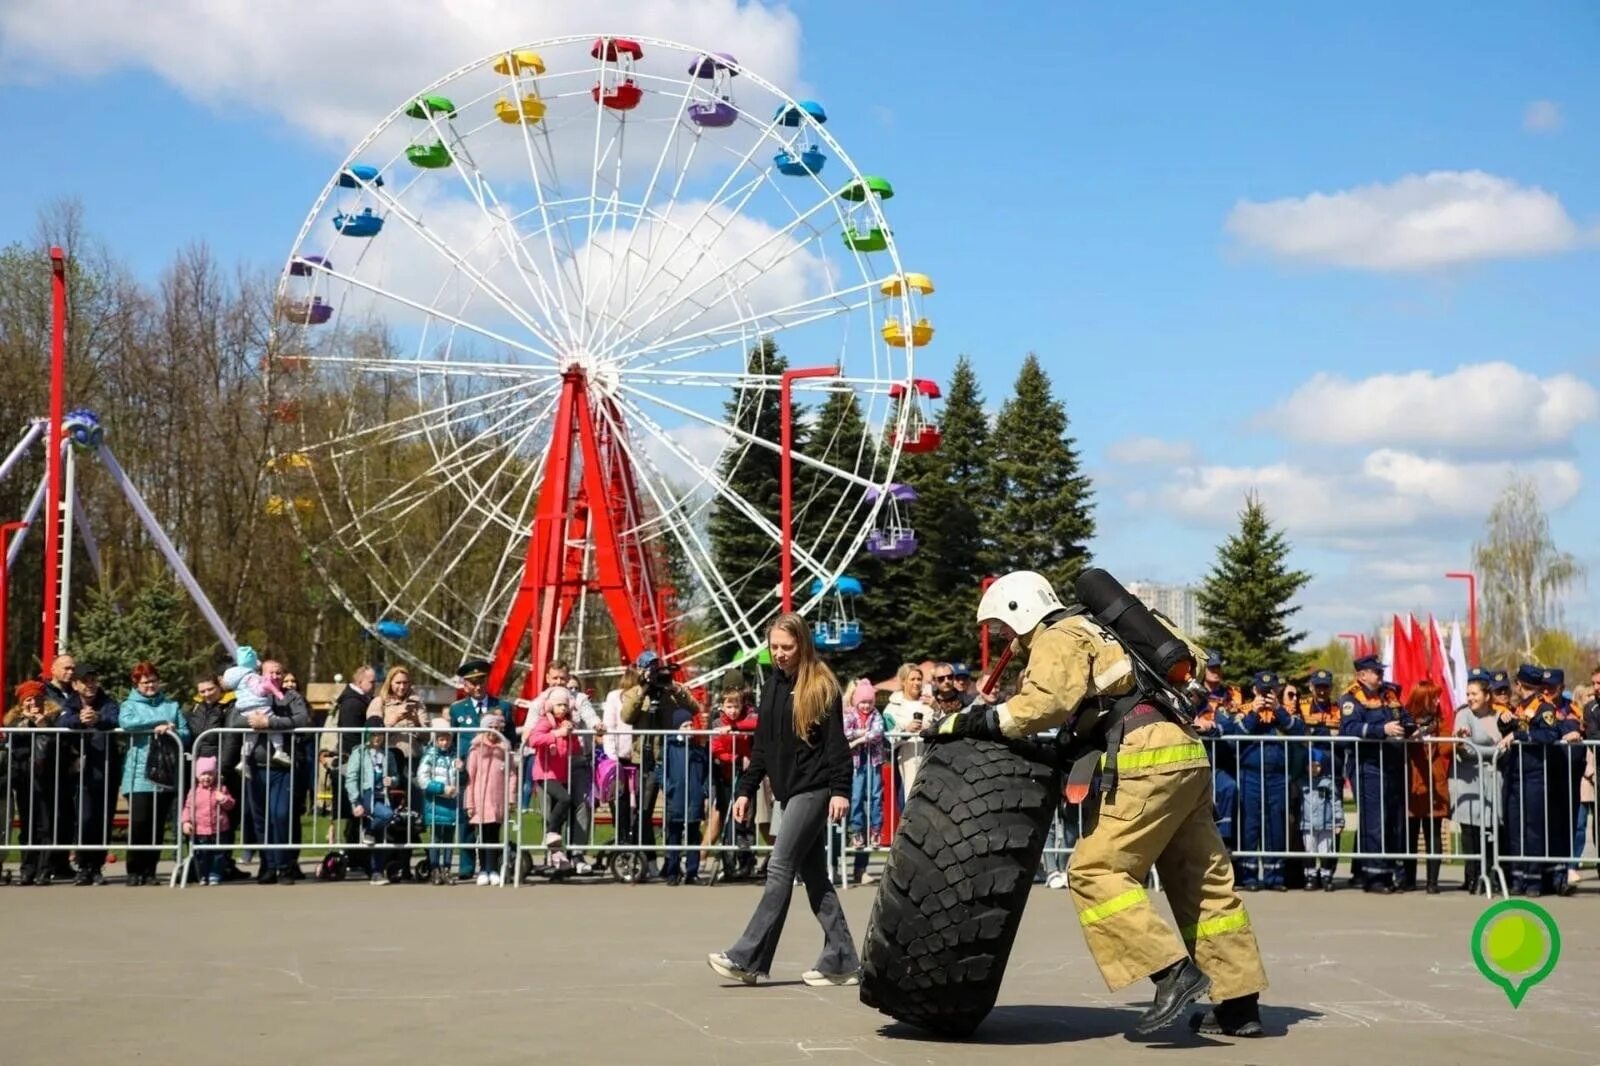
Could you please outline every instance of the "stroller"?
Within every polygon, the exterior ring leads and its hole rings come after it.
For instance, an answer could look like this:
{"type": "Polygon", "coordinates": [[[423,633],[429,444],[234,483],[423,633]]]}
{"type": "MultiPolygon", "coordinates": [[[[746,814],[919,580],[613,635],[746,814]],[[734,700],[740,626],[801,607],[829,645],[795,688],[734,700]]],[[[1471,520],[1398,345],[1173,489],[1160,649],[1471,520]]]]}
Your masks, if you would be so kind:
{"type": "Polygon", "coordinates": [[[608,870],[613,879],[621,883],[635,883],[645,868],[644,852],[630,849],[637,843],[635,822],[631,814],[636,806],[639,793],[638,784],[639,769],[637,765],[606,757],[597,760],[591,797],[594,809],[604,802],[612,809],[615,848],[600,852],[598,867],[608,870]]]}
{"type": "Polygon", "coordinates": [[[414,866],[409,862],[409,849],[422,848],[423,826],[421,814],[410,806],[408,788],[392,787],[388,791],[392,812],[391,819],[384,831],[381,843],[402,847],[407,850],[390,851],[385,860],[385,875],[390,884],[413,878],[418,881],[426,881],[431,871],[425,848],[414,866]]]}

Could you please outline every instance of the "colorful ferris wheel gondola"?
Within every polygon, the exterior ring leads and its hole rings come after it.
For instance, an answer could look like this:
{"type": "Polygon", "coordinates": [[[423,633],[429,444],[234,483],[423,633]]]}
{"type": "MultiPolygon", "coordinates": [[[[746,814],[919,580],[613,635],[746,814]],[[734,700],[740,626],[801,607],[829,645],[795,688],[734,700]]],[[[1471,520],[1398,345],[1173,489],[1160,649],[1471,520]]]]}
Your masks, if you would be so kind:
{"type": "Polygon", "coordinates": [[[808,99],[791,104],[780,104],[774,113],[774,121],[779,128],[792,131],[785,148],[774,156],[774,164],[779,173],[788,176],[813,176],[820,173],[826,162],[826,157],[822,151],[815,135],[815,128],[827,123],[827,115],[822,103],[808,99]]]}
{"type": "MultiPolygon", "coordinates": [[[[911,486],[900,483],[893,483],[881,494],[883,502],[879,512],[879,523],[869,535],[865,543],[868,553],[881,560],[900,560],[912,555],[918,548],[917,535],[909,519],[909,511],[919,496],[911,486]]],[[[868,494],[869,500],[876,500],[880,495],[876,490],[868,494]]]]}
{"type": "Polygon", "coordinates": [[[603,37],[596,40],[591,49],[590,55],[600,62],[600,77],[591,91],[596,103],[614,111],[630,111],[638,107],[643,98],[643,91],[633,77],[635,63],[643,57],[642,45],[632,39],[603,37]]]}
{"type": "Polygon", "coordinates": [[[732,80],[738,74],[735,57],[727,53],[714,53],[699,57],[688,67],[688,72],[698,80],[710,82],[706,89],[711,99],[695,101],[688,106],[687,113],[691,122],[702,128],[727,128],[737,120],[738,112],[733,103],[732,80]]]}
{"type": "Polygon", "coordinates": [[[819,578],[813,581],[811,588],[812,598],[825,599],[824,616],[813,623],[813,642],[818,651],[847,651],[859,648],[863,638],[861,626],[854,605],[865,593],[860,580],[850,575],[840,575],[829,584],[819,578]]]}
{"type": "Polygon", "coordinates": [[[536,76],[545,74],[546,66],[541,54],[530,50],[508,52],[495,61],[492,68],[495,72],[509,77],[513,85],[513,95],[497,98],[494,108],[497,118],[504,123],[534,125],[542,121],[547,112],[547,105],[540,95],[536,76]]]}
{"type": "Polygon", "coordinates": [[[324,257],[317,254],[294,258],[289,267],[287,280],[278,301],[279,316],[290,324],[310,326],[321,325],[330,321],[334,308],[325,302],[315,292],[317,274],[324,269],[331,269],[331,263],[324,257]]]}
{"type": "Polygon", "coordinates": [[[869,175],[848,184],[839,193],[840,198],[852,205],[846,210],[846,222],[842,235],[844,244],[856,252],[876,252],[885,250],[889,244],[887,228],[878,224],[879,212],[873,209],[872,198],[881,203],[892,198],[894,194],[893,186],[886,178],[869,175]]]}
{"type": "Polygon", "coordinates": [[[938,449],[942,441],[942,435],[933,418],[932,403],[942,397],[938,383],[930,379],[914,378],[909,389],[902,383],[893,384],[889,393],[892,402],[909,406],[906,416],[904,438],[896,441],[904,452],[916,454],[931,452],[938,449]]]}
{"type": "MultiPolygon", "coordinates": [[[[430,141],[422,139],[420,135],[405,151],[406,158],[414,166],[424,169],[440,169],[450,166],[453,161],[449,148],[436,136],[430,141]]],[[[449,120],[456,115],[455,105],[449,98],[439,95],[428,95],[417,98],[404,112],[407,116],[425,123],[428,131],[436,130],[435,121],[439,116],[449,120]]]]}
{"type": "Polygon", "coordinates": [[[934,284],[928,275],[920,273],[907,273],[889,278],[880,285],[881,294],[894,300],[904,300],[900,307],[909,306],[911,310],[907,318],[914,319],[908,332],[900,315],[892,316],[885,321],[881,330],[884,342],[895,347],[920,347],[930,343],[934,334],[934,328],[922,310],[922,298],[934,293],[934,284]]]}

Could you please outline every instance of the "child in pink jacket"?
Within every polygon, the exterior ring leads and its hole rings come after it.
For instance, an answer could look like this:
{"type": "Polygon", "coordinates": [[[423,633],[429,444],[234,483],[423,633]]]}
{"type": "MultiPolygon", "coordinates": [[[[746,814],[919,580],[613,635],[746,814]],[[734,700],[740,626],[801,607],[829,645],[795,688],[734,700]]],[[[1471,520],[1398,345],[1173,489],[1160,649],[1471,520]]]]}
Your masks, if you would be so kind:
{"type": "MultiPolygon", "coordinates": [[[[183,835],[202,845],[219,845],[232,826],[228,812],[234,808],[235,800],[218,778],[217,759],[213,756],[202,756],[195,763],[196,780],[185,799],[180,820],[183,835]]],[[[201,885],[217,885],[221,884],[222,851],[203,848],[194,850],[195,882],[201,885]]]]}
{"type": "Polygon", "coordinates": [[[571,716],[571,693],[563,687],[557,686],[546,691],[544,709],[529,734],[528,745],[534,752],[533,780],[541,794],[546,846],[549,851],[550,864],[557,871],[566,871],[571,865],[563,847],[565,829],[574,828],[576,809],[570,790],[572,761],[582,757],[582,744],[573,734],[575,724],[571,716]]]}
{"type": "Polygon", "coordinates": [[[503,734],[504,717],[491,712],[480,721],[481,732],[472,741],[467,759],[467,788],[465,800],[468,822],[475,827],[482,853],[476,883],[482,885],[501,885],[505,856],[502,846],[502,835],[507,805],[507,780],[510,751],[503,734]]]}

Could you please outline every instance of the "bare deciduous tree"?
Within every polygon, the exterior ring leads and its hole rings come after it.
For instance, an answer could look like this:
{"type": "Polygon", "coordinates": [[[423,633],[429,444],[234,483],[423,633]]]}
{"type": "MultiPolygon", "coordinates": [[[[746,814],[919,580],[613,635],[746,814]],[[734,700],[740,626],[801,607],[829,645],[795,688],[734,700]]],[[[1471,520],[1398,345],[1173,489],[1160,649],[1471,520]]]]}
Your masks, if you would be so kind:
{"type": "Polygon", "coordinates": [[[1534,659],[1539,641],[1546,632],[1560,627],[1562,594],[1585,579],[1585,570],[1572,554],[1559,550],[1553,541],[1548,518],[1532,478],[1517,477],[1506,488],[1488,516],[1482,541],[1474,545],[1474,564],[1479,576],[1483,620],[1481,635],[1486,655],[1493,661],[1507,661],[1513,657],[1534,659]]]}

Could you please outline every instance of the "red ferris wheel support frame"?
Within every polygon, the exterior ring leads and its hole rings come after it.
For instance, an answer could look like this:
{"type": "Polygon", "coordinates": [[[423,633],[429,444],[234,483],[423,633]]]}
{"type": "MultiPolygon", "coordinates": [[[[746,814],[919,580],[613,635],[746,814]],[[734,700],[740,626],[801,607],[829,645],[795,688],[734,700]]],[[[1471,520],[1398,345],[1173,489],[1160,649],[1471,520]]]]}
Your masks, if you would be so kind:
{"type": "Polygon", "coordinates": [[[488,681],[489,691],[502,693],[524,643],[531,636],[530,669],[522,683],[522,698],[530,698],[541,689],[547,667],[556,659],[559,638],[584,592],[600,594],[616,629],[621,662],[632,662],[647,648],[670,660],[676,646],[669,611],[673,590],[659,578],[664,563],[654,545],[645,543],[638,534],[645,516],[627,446],[625,423],[614,399],[591,393],[584,370],[572,367],[565,371],[522,577],[495,649],[488,681]],[[587,553],[592,545],[592,574],[587,553]]]}

